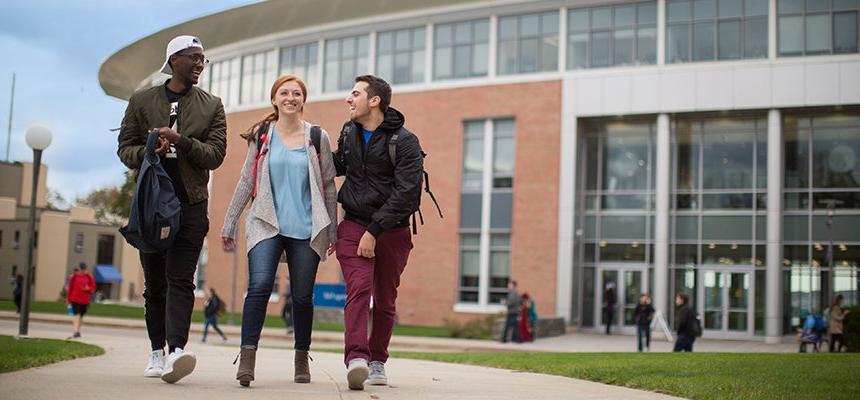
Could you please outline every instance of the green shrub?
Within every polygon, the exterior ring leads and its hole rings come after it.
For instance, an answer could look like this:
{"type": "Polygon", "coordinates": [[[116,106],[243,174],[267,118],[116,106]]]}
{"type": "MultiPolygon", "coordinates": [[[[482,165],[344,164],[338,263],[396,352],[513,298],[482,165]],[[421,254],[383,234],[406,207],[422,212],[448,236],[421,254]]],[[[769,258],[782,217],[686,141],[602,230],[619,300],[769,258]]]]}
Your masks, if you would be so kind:
{"type": "Polygon", "coordinates": [[[490,339],[492,335],[492,331],[494,322],[497,317],[496,315],[489,315],[483,318],[477,318],[461,324],[456,321],[445,320],[445,327],[451,331],[450,336],[455,338],[478,339],[490,339]]]}
{"type": "Polygon", "coordinates": [[[848,352],[860,352],[860,306],[855,306],[850,308],[850,312],[845,317],[843,324],[844,340],[848,352]]]}

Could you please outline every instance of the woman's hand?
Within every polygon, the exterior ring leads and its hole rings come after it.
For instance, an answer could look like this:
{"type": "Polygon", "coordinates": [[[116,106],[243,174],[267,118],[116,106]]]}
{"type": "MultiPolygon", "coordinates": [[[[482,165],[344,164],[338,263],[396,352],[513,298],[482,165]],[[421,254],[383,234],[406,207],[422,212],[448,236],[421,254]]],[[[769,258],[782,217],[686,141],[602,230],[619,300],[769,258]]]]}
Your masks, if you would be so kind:
{"type": "Polygon", "coordinates": [[[225,252],[231,252],[235,251],[236,244],[234,239],[229,237],[225,237],[223,236],[221,237],[222,243],[222,247],[225,252]]]}
{"type": "Polygon", "coordinates": [[[326,252],[327,256],[330,256],[335,253],[336,249],[335,248],[335,243],[331,243],[333,244],[330,244],[326,252]]]}

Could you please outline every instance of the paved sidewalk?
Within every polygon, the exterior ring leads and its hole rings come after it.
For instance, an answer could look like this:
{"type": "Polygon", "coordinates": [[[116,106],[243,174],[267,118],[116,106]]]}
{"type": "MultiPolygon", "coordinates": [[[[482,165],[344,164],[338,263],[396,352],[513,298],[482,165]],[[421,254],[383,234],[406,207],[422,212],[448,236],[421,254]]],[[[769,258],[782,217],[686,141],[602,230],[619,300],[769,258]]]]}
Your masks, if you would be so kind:
{"type": "MultiPolygon", "coordinates": [[[[391,341],[390,350],[447,351],[451,352],[468,351],[532,351],[555,352],[636,352],[636,337],[628,335],[614,335],[610,336],[592,333],[571,333],[566,335],[539,339],[535,342],[519,344],[510,343],[504,344],[495,341],[466,339],[405,336],[394,336],[391,341]]],[[[715,340],[697,339],[694,346],[694,351],[714,352],[796,352],[797,348],[792,339],[784,339],[783,344],[769,345],[761,341],[715,340]]],[[[145,329],[145,321],[141,319],[114,318],[88,316],[84,318],[84,331],[90,326],[115,327],[145,329]]],[[[339,332],[314,331],[312,338],[315,348],[332,348],[341,349],[343,345],[343,334],[339,332]]],[[[61,314],[31,313],[31,321],[64,324],[71,326],[70,317],[61,314]]],[[[281,341],[283,346],[290,345],[292,338],[286,335],[283,329],[273,328],[264,328],[261,335],[264,343],[268,340],[281,341]]],[[[672,344],[662,339],[662,334],[654,332],[651,351],[658,352],[672,351],[672,344]]],[[[240,326],[219,325],[228,337],[238,342],[240,335],[240,326]]],[[[192,338],[197,341],[202,333],[202,324],[196,323],[191,326],[192,338]]],[[[17,320],[17,314],[9,311],[0,311],[0,320],[17,320]]],[[[210,330],[210,340],[220,341],[216,333],[210,330]]]]}
{"type": "MultiPolygon", "coordinates": [[[[251,398],[308,400],[325,399],[373,399],[378,400],[449,399],[542,399],[673,399],[669,396],[562,377],[480,367],[391,358],[387,364],[390,386],[384,387],[368,386],[365,391],[352,391],[347,388],[341,354],[316,352],[311,367],[313,379],[311,384],[296,384],[292,382],[292,351],[273,348],[261,348],[258,354],[257,377],[250,388],[241,388],[235,380],[235,366],[231,363],[237,352],[235,346],[219,346],[190,343],[187,349],[196,353],[198,362],[195,372],[175,385],[166,384],[159,379],[142,377],[148,345],[145,333],[137,329],[98,327],[84,327],[84,341],[105,348],[106,355],[69,361],[0,375],[0,383],[4,398],[25,399],[55,399],[76,398],[99,399],[157,399],[206,400],[251,398]]],[[[66,336],[64,327],[49,323],[33,322],[30,326],[30,337],[62,338],[66,336]]],[[[17,321],[0,320],[0,334],[13,335],[17,332],[17,321]]]]}

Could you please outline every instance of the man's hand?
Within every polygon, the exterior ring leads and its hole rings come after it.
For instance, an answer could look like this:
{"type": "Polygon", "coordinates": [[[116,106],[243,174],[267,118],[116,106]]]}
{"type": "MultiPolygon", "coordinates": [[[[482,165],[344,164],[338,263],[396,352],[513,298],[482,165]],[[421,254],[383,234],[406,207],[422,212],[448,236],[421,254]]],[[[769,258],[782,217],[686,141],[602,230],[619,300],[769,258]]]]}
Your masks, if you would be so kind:
{"type": "Polygon", "coordinates": [[[170,144],[176,144],[180,141],[181,137],[178,133],[167,127],[158,128],[160,138],[166,139],[170,144]]]}
{"type": "Polygon", "coordinates": [[[155,150],[155,154],[160,156],[165,154],[168,152],[169,148],[169,142],[165,139],[164,139],[160,137],[158,139],[158,146],[155,150]]]}
{"type": "Polygon", "coordinates": [[[335,248],[335,243],[331,243],[326,252],[327,256],[330,256],[335,253],[336,249],[335,248]]]}
{"type": "Polygon", "coordinates": [[[366,231],[361,238],[357,250],[357,255],[362,257],[369,258],[375,258],[375,246],[376,240],[373,235],[366,231]]]}

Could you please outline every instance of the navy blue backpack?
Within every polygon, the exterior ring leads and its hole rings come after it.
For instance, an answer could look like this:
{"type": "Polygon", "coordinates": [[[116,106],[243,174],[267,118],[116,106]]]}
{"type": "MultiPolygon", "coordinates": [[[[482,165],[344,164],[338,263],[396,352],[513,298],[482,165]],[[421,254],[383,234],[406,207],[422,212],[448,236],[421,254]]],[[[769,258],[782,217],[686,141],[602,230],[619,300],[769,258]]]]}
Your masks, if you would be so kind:
{"type": "Polygon", "coordinates": [[[142,164],[137,177],[136,186],[132,199],[128,224],[119,230],[128,243],[144,253],[155,253],[164,252],[172,246],[180,226],[180,202],[175,193],[171,179],[161,164],[159,156],[155,152],[159,136],[157,131],[151,131],[148,136],[142,164]]]}

